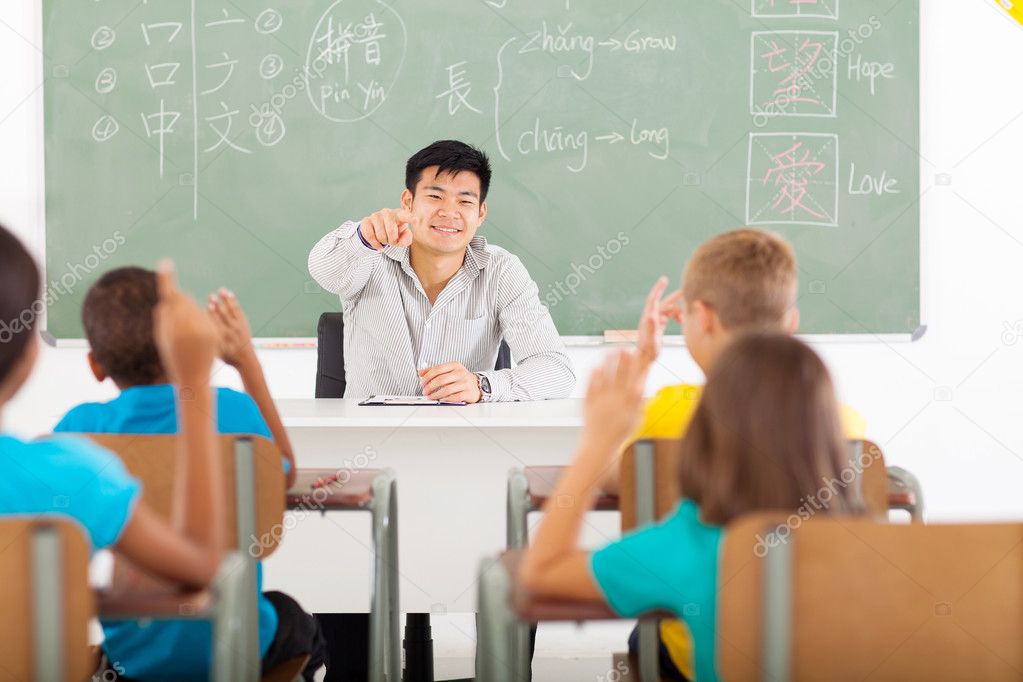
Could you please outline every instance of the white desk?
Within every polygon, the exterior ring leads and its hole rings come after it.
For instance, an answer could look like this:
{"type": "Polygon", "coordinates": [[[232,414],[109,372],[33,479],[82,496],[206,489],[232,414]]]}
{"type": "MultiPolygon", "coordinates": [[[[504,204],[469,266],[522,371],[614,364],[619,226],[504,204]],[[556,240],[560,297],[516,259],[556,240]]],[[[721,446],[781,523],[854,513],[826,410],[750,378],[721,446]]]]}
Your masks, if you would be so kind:
{"type": "MultiPolygon", "coordinates": [[[[360,407],[355,400],[278,400],[283,421],[293,440],[299,467],[389,467],[397,471],[401,609],[406,612],[471,612],[475,609],[478,560],[501,550],[505,543],[505,483],[511,467],[569,463],[582,425],[580,400],[567,400],[446,407],[360,407]]],[[[266,563],[265,589],[280,589],[292,594],[310,611],[366,611],[368,604],[366,589],[370,563],[368,514],[292,514],[281,548],[266,563]]],[[[584,542],[598,546],[618,536],[618,518],[606,514],[589,516],[584,542]]]]}

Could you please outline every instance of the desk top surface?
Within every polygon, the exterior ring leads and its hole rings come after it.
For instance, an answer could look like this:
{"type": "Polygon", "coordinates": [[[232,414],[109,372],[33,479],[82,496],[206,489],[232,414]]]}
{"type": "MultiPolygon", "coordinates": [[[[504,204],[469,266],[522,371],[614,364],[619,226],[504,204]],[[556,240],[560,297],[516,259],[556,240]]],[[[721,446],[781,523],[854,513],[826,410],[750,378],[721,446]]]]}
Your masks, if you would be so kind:
{"type": "Polygon", "coordinates": [[[342,427],[472,428],[489,427],[580,428],[582,424],[582,401],[574,399],[524,402],[491,403],[462,406],[359,406],[357,399],[283,399],[276,402],[285,426],[291,428],[342,427]]]}

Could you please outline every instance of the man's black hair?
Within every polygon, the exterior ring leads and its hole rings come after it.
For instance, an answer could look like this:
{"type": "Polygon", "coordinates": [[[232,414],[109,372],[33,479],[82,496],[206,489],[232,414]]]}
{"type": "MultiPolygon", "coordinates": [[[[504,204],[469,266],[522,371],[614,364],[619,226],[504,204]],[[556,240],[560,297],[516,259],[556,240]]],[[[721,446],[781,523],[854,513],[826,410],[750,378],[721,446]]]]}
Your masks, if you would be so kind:
{"type": "Polygon", "coordinates": [[[480,203],[485,200],[488,192],[491,176],[490,162],[485,153],[471,145],[455,140],[441,140],[435,142],[416,153],[408,159],[406,166],[406,188],[414,194],[416,186],[420,179],[423,169],[433,166],[438,166],[437,174],[449,173],[455,175],[462,171],[472,172],[478,176],[480,181],[480,203]]]}

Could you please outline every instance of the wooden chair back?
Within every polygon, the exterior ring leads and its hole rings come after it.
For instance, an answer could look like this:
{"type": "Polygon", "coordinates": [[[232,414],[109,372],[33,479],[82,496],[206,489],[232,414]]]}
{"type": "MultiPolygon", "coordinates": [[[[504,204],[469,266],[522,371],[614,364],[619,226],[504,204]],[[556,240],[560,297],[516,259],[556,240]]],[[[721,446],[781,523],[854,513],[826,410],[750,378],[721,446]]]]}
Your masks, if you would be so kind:
{"type": "MultiPolygon", "coordinates": [[[[285,501],[285,483],[281,454],[274,442],[259,436],[242,435],[218,435],[219,453],[225,486],[223,494],[225,503],[228,535],[228,549],[238,548],[251,553],[254,558],[263,559],[275,551],[283,534],[283,517],[285,501]],[[239,538],[237,518],[236,467],[237,443],[251,442],[255,490],[255,538],[239,538]]],[[[96,443],[116,453],[124,463],[129,472],[143,483],[143,500],[157,513],[166,518],[170,517],[172,493],[177,459],[177,435],[85,434],[96,443]]]]}
{"type": "Polygon", "coordinates": [[[0,520],[0,586],[0,680],[62,679],[85,682],[95,670],[98,661],[88,647],[88,622],[95,612],[94,596],[88,585],[90,545],[80,526],[71,519],[58,516],[39,517],[10,517],[0,520]]]}
{"type": "MultiPolygon", "coordinates": [[[[853,475],[851,485],[858,486],[860,497],[869,514],[880,521],[888,517],[888,480],[883,452],[875,443],[867,440],[851,440],[849,444],[848,468],[853,475]]],[[[678,472],[680,439],[655,439],[647,441],[652,447],[653,466],[654,520],[663,518],[674,509],[682,494],[678,472]]],[[[621,530],[625,532],[637,527],[637,471],[636,464],[637,448],[642,441],[630,444],[623,453],[620,464],[619,500],[621,516],[621,530]]]]}
{"type": "Polygon", "coordinates": [[[934,680],[1020,680],[1023,660],[1023,524],[954,525],[888,524],[862,519],[819,517],[797,524],[788,513],[750,515],[734,522],[726,528],[719,572],[718,667],[721,679],[733,682],[760,680],[934,680]],[[769,580],[774,602],[765,606],[769,580]]]}
{"type": "Polygon", "coordinates": [[[642,459],[642,451],[648,448],[648,457],[652,457],[653,467],[653,505],[654,519],[664,518],[672,511],[680,499],[682,494],[678,476],[679,439],[654,439],[632,443],[624,451],[620,462],[619,503],[621,518],[621,528],[623,532],[634,529],[637,525],[637,504],[647,504],[637,486],[643,486],[641,471],[637,469],[637,454],[642,459]]]}

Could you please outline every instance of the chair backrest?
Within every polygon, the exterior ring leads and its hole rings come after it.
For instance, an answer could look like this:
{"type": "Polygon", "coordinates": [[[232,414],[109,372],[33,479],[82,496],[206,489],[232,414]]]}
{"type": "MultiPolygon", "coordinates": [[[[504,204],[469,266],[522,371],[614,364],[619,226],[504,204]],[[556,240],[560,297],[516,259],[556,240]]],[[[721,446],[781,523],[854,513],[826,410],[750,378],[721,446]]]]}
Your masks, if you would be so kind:
{"type": "Polygon", "coordinates": [[[88,622],[95,612],[94,597],[88,583],[90,546],[80,526],[72,520],[58,516],[40,517],[11,517],[0,520],[0,673],[0,680],[65,680],[83,682],[93,673],[98,662],[88,649],[88,622]]]}
{"type": "Polygon", "coordinates": [[[320,315],[317,327],[317,371],[315,385],[315,398],[343,398],[346,386],[343,341],[343,312],[325,312],[320,315]]]}
{"type": "MultiPolygon", "coordinates": [[[[645,493],[637,494],[637,485],[643,485],[644,476],[637,475],[637,465],[642,469],[644,457],[652,460],[652,470],[646,480],[653,480],[653,521],[663,518],[673,510],[682,494],[678,475],[679,439],[654,439],[630,444],[623,453],[620,464],[619,493],[622,532],[635,528],[639,519],[649,518],[642,514],[637,515],[637,505],[650,505],[645,493]],[[641,454],[637,461],[637,447],[641,454]],[[649,453],[643,456],[644,449],[649,453]]],[[[871,516],[881,520],[887,518],[888,504],[888,481],[883,453],[872,441],[849,440],[849,459],[838,484],[856,485],[864,505],[871,516]]]]}
{"type": "MultiPolygon", "coordinates": [[[[343,312],[325,312],[320,315],[317,327],[317,371],[315,385],[315,398],[343,398],[346,387],[344,351],[343,347],[344,331],[343,312]]],[[[512,368],[510,347],[502,340],[498,352],[495,370],[512,368]]]]}
{"type": "Polygon", "coordinates": [[[680,439],[654,439],[634,442],[627,447],[623,453],[620,465],[619,502],[622,532],[633,530],[636,526],[666,517],[674,508],[682,495],[677,468],[680,439]]]}
{"type": "MultiPolygon", "coordinates": [[[[218,442],[225,487],[224,491],[229,549],[239,548],[257,559],[267,558],[276,548],[283,533],[283,518],[285,499],[285,486],[281,452],[273,442],[259,436],[219,435],[218,442]],[[254,488],[255,517],[252,532],[255,537],[243,537],[244,532],[238,522],[238,495],[237,476],[246,472],[239,468],[239,459],[249,457],[246,448],[250,447],[254,488]]],[[[116,453],[124,463],[129,472],[143,483],[143,500],[157,513],[166,518],[170,517],[174,475],[177,459],[177,435],[84,434],[100,445],[116,453]]]]}
{"type": "Polygon", "coordinates": [[[886,524],[863,519],[815,518],[801,523],[787,514],[754,514],[735,521],[726,528],[719,572],[718,615],[718,673],[729,682],[760,680],[935,680],[1020,680],[1023,660],[1023,524],[956,525],[886,524]],[[769,532],[781,529],[773,540],[769,532]]]}
{"type": "Polygon", "coordinates": [[[880,448],[874,442],[867,440],[849,440],[850,448],[848,466],[857,476],[859,487],[860,499],[869,514],[877,520],[886,520],[888,516],[888,478],[884,455],[880,448]]]}

